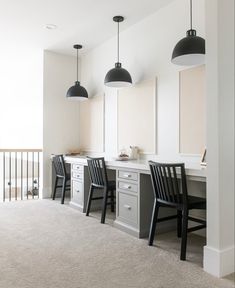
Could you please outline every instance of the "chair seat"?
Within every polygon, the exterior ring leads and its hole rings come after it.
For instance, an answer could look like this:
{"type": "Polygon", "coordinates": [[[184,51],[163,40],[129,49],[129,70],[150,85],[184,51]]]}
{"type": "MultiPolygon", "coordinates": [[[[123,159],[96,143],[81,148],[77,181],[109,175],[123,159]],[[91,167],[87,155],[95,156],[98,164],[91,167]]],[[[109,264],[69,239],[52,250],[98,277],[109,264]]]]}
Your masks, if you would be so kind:
{"type": "Polygon", "coordinates": [[[71,174],[70,173],[66,173],[66,176],[56,175],[58,178],[62,179],[66,178],[67,181],[71,179],[71,174]]]}
{"type": "Polygon", "coordinates": [[[206,199],[204,198],[192,196],[188,195],[188,203],[189,209],[206,209],[206,199]]]}
{"type": "MultiPolygon", "coordinates": [[[[188,209],[206,209],[206,199],[204,198],[188,195],[188,209]]],[[[179,208],[177,209],[182,209],[183,205],[183,195],[179,195],[179,201],[177,204],[173,198],[171,199],[174,201],[166,201],[159,199],[158,200],[159,204],[164,207],[168,207],[170,206],[179,208]]]]}
{"type": "MultiPolygon", "coordinates": [[[[109,190],[115,190],[116,188],[116,181],[114,180],[110,181],[108,181],[108,185],[107,185],[109,190]]],[[[104,185],[100,185],[94,184],[92,183],[91,185],[96,188],[99,189],[104,189],[105,186],[104,185]]]]}

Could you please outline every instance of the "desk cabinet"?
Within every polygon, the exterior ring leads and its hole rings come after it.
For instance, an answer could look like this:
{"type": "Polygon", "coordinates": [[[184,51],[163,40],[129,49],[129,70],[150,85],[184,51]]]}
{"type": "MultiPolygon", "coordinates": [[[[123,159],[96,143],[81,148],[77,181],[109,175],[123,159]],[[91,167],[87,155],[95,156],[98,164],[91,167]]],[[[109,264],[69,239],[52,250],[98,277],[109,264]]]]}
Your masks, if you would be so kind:
{"type": "Polygon", "coordinates": [[[116,222],[117,222],[129,225],[134,231],[138,231],[138,222],[139,224],[138,215],[139,197],[138,193],[139,187],[139,176],[138,172],[129,171],[123,170],[117,170],[117,177],[116,184],[117,182],[116,197],[116,201],[117,205],[116,210],[117,218],[116,222]]]}
{"type": "Polygon", "coordinates": [[[89,186],[89,182],[87,173],[86,172],[87,167],[86,167],[81,163],[71,164],[71,198],[70,205],[78,209],[82,212],[85,212],[86,204],[87,200],[87,196],[85,192],[89,186]]]}
{"type": "Polygon", "coordinates": [[[149,230],[149,225],[151,216],[153,200],[153,195],[152,188],[149,175],[144,175],[135,170],[128,170],[118,169],[116,174],[117,176],[116,180],[117,184],[116,197],[116,219],[114,223],[116,227],[133,235],[140,238],[148,236],[149,230]]]}
{"type": "Polygon", "coordinates": [[[117,191],[117,197],[118,201],[117,210],[117,218],[121,221],[130,225],[131,225],[136,228],[138,227],[138,197],[135,195],[125,193],[127,192],[117,191]]]}
{"type": "Polygon", "coordinates": [[[82,206],[83,206],[83,202],[84,190],[83,183],[75,180],[72,180],[72,202],[74,202],[82,206]]]}

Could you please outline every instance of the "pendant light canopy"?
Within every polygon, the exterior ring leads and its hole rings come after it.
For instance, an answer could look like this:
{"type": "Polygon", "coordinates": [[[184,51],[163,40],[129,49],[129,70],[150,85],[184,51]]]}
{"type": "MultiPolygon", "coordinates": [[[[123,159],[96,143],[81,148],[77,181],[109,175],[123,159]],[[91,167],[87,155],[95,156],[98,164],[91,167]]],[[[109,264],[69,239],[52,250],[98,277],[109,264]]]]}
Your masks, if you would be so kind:
{"type": "Polygon", "coordinates": [[[127,70],[123,68],[122,69],[122,65],[119,61],[119,23],[123,21],[124,19],[124,17],[120,16],[115,16],[114,18],[113,16],[113,21],[118,23],[117,44],[117,63],[115,63],[115,68],[114,68],[109,71],[108,72],[105,77],[104,84],[109,87],[113,87],[118,88],[127,87],[131,85],[132,85],[132,80],[131,76],[127,70]]]}
{"type": "Polygon", "coordinates": [[[79,81],[78,80],[78,49],[81,49],[82,47],[82,45],[76,44],[72,47],[75,48],[77,51],[77,80],[75,81],[75,85],[70,87],[67,92],[67,93],[66,97],[70,99],[78,100],[82,101],[88,99],[88,94],[86,90],[83,86],[81,86],[79,81]]]}
{"type": "Polygon", "coordinates": [[[205,40],[202,38],[196,35],[196,30],[192,29],[192,0],[190,0],[190,30],[187,31],[186,36],[186,37],[180,40],[176,45],[173,51],[172,56],[172,60],[171,60],[173,64],[185,66],[200,65],[204,63],[205,63],[205,40]]]}

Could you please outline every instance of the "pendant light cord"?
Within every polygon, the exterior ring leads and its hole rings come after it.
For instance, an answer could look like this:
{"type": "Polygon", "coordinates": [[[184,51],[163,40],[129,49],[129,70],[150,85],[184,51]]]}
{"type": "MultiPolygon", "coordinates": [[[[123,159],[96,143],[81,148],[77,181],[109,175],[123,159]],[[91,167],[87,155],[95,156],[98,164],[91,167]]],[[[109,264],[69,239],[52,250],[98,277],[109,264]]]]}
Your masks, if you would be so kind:
{"type": "Polygon", "coordinates": [[[77,50],[77,83],[78,81],[78,48],[77,50]]]}
{"type": "Polygon", "coordinates": [[[117,63],[119,63],[119,21],[118,23],[118,31],[117,44],[117,63]]]}
{"type": "Polygon", "coordinates": [[[190,25],[192,31],[192,0],[190,0],[190,25]]]}

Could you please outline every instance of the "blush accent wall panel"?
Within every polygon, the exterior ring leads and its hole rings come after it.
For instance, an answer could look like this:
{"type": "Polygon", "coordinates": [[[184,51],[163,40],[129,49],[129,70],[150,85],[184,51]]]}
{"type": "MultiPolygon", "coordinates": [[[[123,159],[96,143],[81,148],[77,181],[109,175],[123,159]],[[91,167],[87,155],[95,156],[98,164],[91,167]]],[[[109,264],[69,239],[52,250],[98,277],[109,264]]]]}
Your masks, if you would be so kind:
{"type": "Polygon", "coordinates": [[[128,151],[130,145],[138,146],[140,150],[140,153],[149,154],[156,154],[156,79],[150,79],[137,84],[133,87],[121,89],[118,92],[117,122],[118,140],[118,151],[125,149],[128,151]]]}
{"type": "Polygon", "coordinates": [[[180,117],[179,121],[180,123],[179,152],[183,154],[190,154],[201,155],[206,145],[206,99],[205,74],[205,65],[185,70],[180,72],[179,78],[180,82],[180,117]]]}
{"type": "Polygon", "coordinates": [[[85,101],[79,103],[79,125],[80,137],[79,135],[80,143],[80,150],[88,152],[104,152],[104,95],[96,95],[96,96],[85,101]]]}

